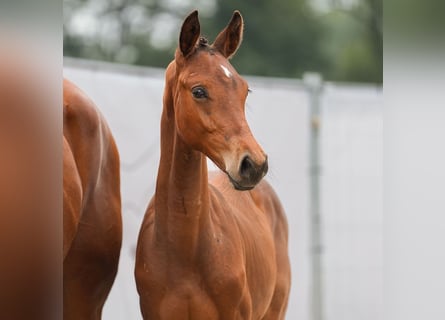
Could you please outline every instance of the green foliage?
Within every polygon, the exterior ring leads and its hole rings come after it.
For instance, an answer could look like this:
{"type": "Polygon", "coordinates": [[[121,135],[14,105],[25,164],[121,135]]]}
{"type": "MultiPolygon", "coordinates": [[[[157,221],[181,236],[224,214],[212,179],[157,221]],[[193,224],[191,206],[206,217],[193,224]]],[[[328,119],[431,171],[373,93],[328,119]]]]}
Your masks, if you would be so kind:
{"type": "Polygon", "coordinates": [[[240,49],[233,59],[233,63],[241,73],[269,76],[301,77],[302,73],[309,70],[322,70],[326,67],[327,63],[320,51],[320,40],[323,32],[322,25],[317,22],[315,14],[306,1],[286,1],[282,0],[272,1],[268,0],[244,1],[229,0],[219,2],[218,14],[209,19],[203,19],[203,30],[210,30],[207,34],[213,38],[226,25],[234,9],[238,9],[243,15],[245,23],[244,40],[240,49]]]}
{"type": "Polygon", "coordinates": [[[244,42],[232,62],[240,73],[257,75],[283,77],[301,77],[305,71],[316,71],[322,73],[326,79],[344,81],[382,82],[382,63],[381,0],[357,0],[357,4],[350,8],[334,7],[324,14],[313,8],[308,0],[246,0],[242,1],[232,0],[197,1],[193,3],[186,1],[180,3],[175,0],[164,1],[158,0],[120,0],[106,1],[80,0],[65,0],[64,54],[70,56],[151,66],[165,67],[173,57],[182,20],[197,4],[204,34],[212,42],[217,34],[228,22],[234,10],[238,9],[242,13],[245,23],[244,42]],[[84,34],[72,27],[73,18],[77,18],[77,27],[82,26],[78,18],[81,10],[91,15],[94,26],[92,34],[84,34]]]}
{"type": "Polygon", "coordinates": [[[353,81],[381,83],[383,74],[382,65],[382,45],[381,24],[377,25],[378,21],[378,17],[371,17],[372,11],[366,6],[358,6],[349,11],[339,10],[332,10],[323,17],[323,22],[326,32],[324,36],[322,50],[331,58],[329,67],[324,73],[327,78],[339,81],[353,81]]]}

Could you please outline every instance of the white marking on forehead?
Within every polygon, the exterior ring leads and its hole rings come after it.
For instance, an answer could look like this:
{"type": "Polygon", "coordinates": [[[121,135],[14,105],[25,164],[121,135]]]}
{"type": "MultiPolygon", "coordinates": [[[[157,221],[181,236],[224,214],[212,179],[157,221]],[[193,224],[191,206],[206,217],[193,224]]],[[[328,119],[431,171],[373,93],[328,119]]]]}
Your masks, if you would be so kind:
{"type": "Polygon", "coordinates": [[[232,73],[228,70],[228,68],[222,65],[220,65],[220,66],[224,72],[227,77],[230,78],[232,77],[232,73]]]}

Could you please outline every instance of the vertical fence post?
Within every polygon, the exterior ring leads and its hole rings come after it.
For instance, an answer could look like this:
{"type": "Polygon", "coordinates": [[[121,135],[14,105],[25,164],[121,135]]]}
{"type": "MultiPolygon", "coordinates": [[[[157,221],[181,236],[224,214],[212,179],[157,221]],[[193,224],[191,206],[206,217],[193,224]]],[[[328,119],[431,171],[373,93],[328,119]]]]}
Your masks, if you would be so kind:
{"type": "Polygon", "coordinates": [[[320,100],[323,84],[323,80],[320,74],[316,73],[304,73],[303,80],[309,95],[309,101],[310,141],[309,150],[310,194],[309,192],[310,200],[309,204],[310,216],[310,246],[311,264],[310,268],[311,272],[311,290],[310,294],[311,310],[311,320],[323,320],[323,285],[322,262],[322,244],[321,225],[320,202],[320,100]]]}

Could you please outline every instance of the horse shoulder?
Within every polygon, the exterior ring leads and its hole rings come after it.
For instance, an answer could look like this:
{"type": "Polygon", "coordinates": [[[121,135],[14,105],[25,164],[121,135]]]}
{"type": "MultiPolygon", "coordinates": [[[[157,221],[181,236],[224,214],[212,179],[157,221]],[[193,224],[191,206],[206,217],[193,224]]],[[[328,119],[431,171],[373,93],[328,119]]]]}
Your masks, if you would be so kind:
{"type": "MultiPolygon", "coordinates": [[[[265,227],[270,230],[273,234],[278,233],[287,235],[288,230],[286,216],[283,208],[278,197],[272,187],[267,181],[263,180],[252,190],[243,192],[237,191],[233,188],[225,175],[221,173],[211,174],[210,182],[214,190],[219,196],[218,202],[220,207],[224,207],[223,211],[225,215],[233,218],[242,235],[247,231],[248,233],[252,232],[257,234],[256,229],[259,227],[265,227]]],[[[253,236],[249,233],[248,237],[253,236]]]]}
{"type": "Polygon", "coordinates": [[[266,314],[264,315],[264,319],[283,319],[287,305],[287,297],[289,296],[291,277],[291,273],[288,252],[288,224],[284,210],[278,197],[272,187],[264,180],[251,192],[254,201],[262,210],[267,215],[273,236],[274,244],[275,259],[270,261],[274,261],[277,268],[273,295],[268,307],[266,314]]]}
{"type": "Polygon", "coordinates": [[[287,237],[288,231],[288,227],[287,220],[284,209],[274,189],[266,180],[262,180],[256,187],[256,188],[250,191],[250,193],[255,204],[267,217],[272,230],[275,234],[279,234],[287,237]]]}
{"type": "Polygon", "coordinates": [[[167,282],[166,273],[168,271],[166,263],[166,253],[162,246],[160,248],[158,243],[156,243],[155,234],[155,197],[153,196],[146,210],[139,232],[135,257],[135,278],[142,280],[137,282],[137,289],[141,297],[144,296],[148,296],[151,298],[146,300],[141,299],[141,303],[145,302],[146,303],[153,304],[160,303],[160,297],[164,294],[166,289],[164,284],[167,282]]]}
{"type": "Polygon", "coordinates": [[[216,241],[207,241],[213,243],[211,264],[213,278],[213,283],[220,283],[221,288],[213,288],[228,295],[224,303],[231,301],[238,304],[237,312],[243,315],[242,318],[250,318],[250,316],[263,313],[272,296],[276,270],[276,265],[270,257],[274,255],[273,236],[268,225],[268,218],[253,201],[250,192],[242,192],[234,190],[225,176],[221,174],[211,176],[211,190],[213,206],[219,209],[212,212],[213,228],[216,241]],[[221,243],[219,250],[217,250],[219,241],[221,243]]]}
{"type": "Polygon", "coordinates": [[[257,185],[253,190],[246,192],[240,192],[233,189],[228,180],[223,174],[211,175],[211,182],[219,195],[219,201],[225,204],[225,210],[226,220],[221,222],[221,224],[231,221],[228,228],[232,237],[236,233],[242,236],[238,240],[241,245],[241,249],[243,253],[245,284],[247,291],[244,295],[249,297],[246,301],[250,301],[250,307],[245,310],[252,310],[254,317],[261,317],[268,309],[269,304],[274,304],[275,300],[279,300],[280,293],[286,293],[289,289],[290,270],[286,267],[287,251],[288,228],[284,210],[278,197],[271,186],[264,180],[257,185]]]}

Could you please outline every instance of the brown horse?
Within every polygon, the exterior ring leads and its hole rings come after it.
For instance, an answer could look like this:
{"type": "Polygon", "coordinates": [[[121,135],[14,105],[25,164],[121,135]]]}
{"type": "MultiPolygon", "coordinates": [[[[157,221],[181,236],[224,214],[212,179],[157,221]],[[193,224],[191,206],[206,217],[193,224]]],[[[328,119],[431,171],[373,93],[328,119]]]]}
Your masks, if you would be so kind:
{"type": "Polygon", "coordinates": [[[61,319],[61,276],[62,259],[60,235],[61,225],[61,172],[60,119],[61,113],[55,104],[60,103],[51,85],[55,83],[48,68],[41,71],[42,61],[35,57],[35,51],[26,45],[22,46],[2,39],[0,34],[0,215],[0,319],[29,320],[61,319]]]}
{"type": "Polygon", "coordinates": [[[196,10],[186,18],[182,26],[176,58],[167,68],[163,112],[161,122],[161,156],[155,194],[147,209],[138,240],[135,274],[142,314],[145,319],[284,319],[290,285],[290,269],[287,248],[288,229],[284,211],[273,189],[265,182],[260,182],[267,170],[267,157],[252,135],[245,118],[244,108],[249,86],[228,61],[238,48],[242,39],[243,21],[239,12],[235,12],[230,22],[210,46],[204,38],[200,38],[200,26],[196,10]],[[206,155],[225,173],[217,174],[208,182],[206,155]]]}
{"type": "Polygon", "coordinates": [[[64,319],[100,319],[103,306],[113,284],[117,271],[122,238],[119,157],[115,142],[105,120],[91,100],[73,84],[65,80],[63,88],[63,207],[63,245],[64,267],[63,305],[64,319]]]}

